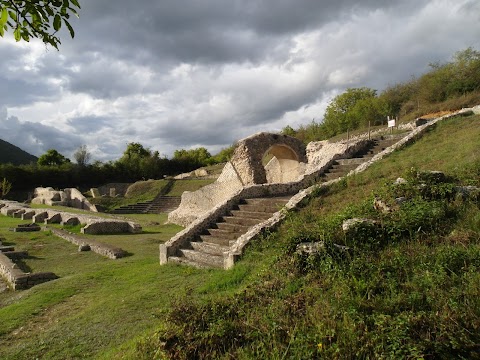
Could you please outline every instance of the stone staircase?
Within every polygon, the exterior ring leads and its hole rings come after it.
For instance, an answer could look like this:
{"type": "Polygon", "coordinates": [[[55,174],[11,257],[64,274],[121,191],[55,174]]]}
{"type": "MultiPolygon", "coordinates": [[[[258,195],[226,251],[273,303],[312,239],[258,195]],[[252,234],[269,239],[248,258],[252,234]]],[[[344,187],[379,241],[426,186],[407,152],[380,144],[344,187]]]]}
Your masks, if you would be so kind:
{"type": "MultiPolygon", "coordinates": [[[[239,237],[247,233],[250,228],[265,221],[287,204],[293,194],[286,196],[260,198],[242,199],[227,215],[223,216],[201,234],[195,237],[193,241],[178,249],[175,256],[169,256],[167,261],[203,268],[211,267],[218,268],[224,268],[224,255],[236,241],[239,237]]],[[[346,175],[360,165],[398,141],[398,137],[393,138],[385,138],[373,139],[370,146],[358,153],[352,158],[335,160],[319,179],[322,182],[332,180],[346,175]]]]}
{"type": "Polygon", "coordinates": [[[181,197],[171,197],[161,195],[163,196],[158,196],[153,200],[141,202],[135,204],[122,206],[118,208],[113,210],[112,213],[117,214],[131,214],[154,213],[171,212],[179,206],[181,197]]]}
{"type": "Polygon", "coordinates": [[[244,199],[233,209],[226,215],[222,217],[214,224],[202,234],[200,235],[186,247],[179,250],[178,256],[169,257],[169,261],[186,264],[198,267],[211,267],[224,268],[224,258],[223,253],[229,250],[229,247],[235,242],[237,238],[246,233],[251,227],[260,223],[269,218],[276,212],[280,210],[289,200],[291,196],[283,196],[281,197],[260,198],[244,199]]]}
{"type": "Polygon", "coordinates": [[[174,210],[179,206],[181,201],[181,197],[175,196],[169,196],[159,195],[154,199],[146,209],[144,213],[157,213],[170,212],[174,210]]]}
{"type": "Polygon", "coordinates": [[[363,151],[356,154],[354,158],[340,159],[334,161],[330,168],[325,171],[321,179],[324,181],[329,181],[347,175],[350,171],[355,169],[361,164],[369,160],[374,156],[397,142],[399,138],[384,138],[372,139],[372,144],[367,148],[363,151]]]}

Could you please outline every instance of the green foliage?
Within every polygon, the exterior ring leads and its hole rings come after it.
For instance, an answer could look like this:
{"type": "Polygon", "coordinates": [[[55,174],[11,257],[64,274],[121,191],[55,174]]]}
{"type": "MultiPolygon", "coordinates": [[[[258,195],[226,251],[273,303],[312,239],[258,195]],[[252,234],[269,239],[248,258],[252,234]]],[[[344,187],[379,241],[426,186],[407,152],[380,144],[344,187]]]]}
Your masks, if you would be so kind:
{"type": "Polygon", "coordinates": [[[209,165],[223,163],[228,162],[231,158],[233,154],[236,147],[236,143],[230,146],[231,147],[224,148],[217,154],[206,160],[209,165]]]}
{"type": "Polygon", "coordinates": [[[209,164],[209,159],[211,158],[211,154],[203,147],[194,149],[186,150],[185,149],[175,150],[173,157],[173,160],[178,162],[182,164],[186,168],[190,168],[194,169],[200,167],[205,166],[209,164]]]}
{"type": "Polygon", "coordinates": [[[5,178],[4,177],[0,183],[0,199],[6,196],[10,191],[12,187],[12,183],[10,182],[5,178]]]}
{"type": "Polygon", "coordinates": [[[76,162],[79,166],[83,167],[87,165],[91,159],[91,155],[86,145],[81,145],[75,152],[73,156],[76,162]]]}
{"type": "Polygon", "coordinates": [[[330,102],[324,114],[323,122],[318,123],[314,121],[307,125],[303,125],[296,129],[287,126],[281,131],[298,138],[305,142],[328,139],[336,135],[357,129],[365,129],[369,126],[376,126],[385,124],[387,116],[398,117],[402,120],[411,120],[417,117],[430,113],[449,110],[455,110],[479,104],[480,98],[480,52],[470,47],[454,54],[452,61],[444,64],[432,63],[430,71],[417,78],[413,77],[410,81],[389,86],[377,96],[376,90],[365,88],[350,88],[337,96],[330,102]]]}
{"type": "Polygon", "coordinates": [[[6,31],[12,30],[16,41],[30,41],[31,38],[37,38],[57,49],[60,44],[60,38],[56,35],[64,23],[67,28],[72,39],[74,36],[74,31],[69,21],[71,15],[78,17],[78,12],[80,5],[77,0],[46,0],[42,1],[24,0],[20,1],[6,0],[0,0],[0,36],[3,37],[6,31]]]}
{"type": "MultiPolygon", "coordinates": [[[[365,88],[349,88],[343,93],[335,97],[330,103],[325,111],[323,123],[327,130],[329,136],[355,129],[359,126],[360,122],[364,122],[364,118],[358,116],[365,116],[377,106],[373,104],[373,100],[376,96],[376,90],[365,88]]],[[[375,109],[373,113],[377,113],[375,109]]],[[[365,119],[368,123],[368,118],[365,119]]]]}
{"type": "Polygon", "coordinates": [[[49,149],[46,153],[40,156],[37,162],[39,166],[60,166],[67,163],[70,163],[70,159],[66,158],[56,150],[54,149],[49,149]]]}
{"type": "MultiPolygon", "coordinates": [[[[401,215],[380,214],[373,210],[371,199],[363,204],[354,205],[320,220],[306,209],[298,214],[290,214],[281,234],[267,239],[281,246],[281,254],[269,269],[258,274],[258,280],[245,289],[227,297],[215,297],[207,301],[197,302],[186,296],[176,300],[161,327],[150,339],[139,343],[137,351],[148,354],[150,358],[186,359],[191,358],[343,358],[474,358],[478,350],[480,318],[479,296],[480,245],[479,241],[467,247],[451,245],[444,236],[461,219],[473,213],[480,214],[479,206],[469,203],[467,212],[464,203],[453,202],[448,193],[422,192],[422,184],[430,178],[432,186],[443,184],[429,174],[410,171],[406,176],[411,184],[399,190],[392,186],[385,186],[382,193],[407,194],[414,197],[395,212],[401,215]],[[376,214],[383,227],[361,226],[345,237],[341,229],[342,220],[355,216],[376,214]],[[324,251],[312,256],[300,256],[294,251],[298,243],[324,241],[324,251]],[[347,252],[335,243],[346,241],[353,251],[347,252]],[[446,203],[453,208],[448,212],[441,211],[446,203]]],[[[251,251],[263,246],[256,243],[251,251]]]]}
{"type": "Polygon", "coordinates": [[[149,149],[144,148],[144,146],[139,143],[129,143],[123,155],[114,165],[116,171],[124,174],[124,179],[131,181],[140,180],[138,179],[161,178],[166,169],[165,166],[168,161],[166,158],[160,158],[158,151],[153,152],[149,149]]]}

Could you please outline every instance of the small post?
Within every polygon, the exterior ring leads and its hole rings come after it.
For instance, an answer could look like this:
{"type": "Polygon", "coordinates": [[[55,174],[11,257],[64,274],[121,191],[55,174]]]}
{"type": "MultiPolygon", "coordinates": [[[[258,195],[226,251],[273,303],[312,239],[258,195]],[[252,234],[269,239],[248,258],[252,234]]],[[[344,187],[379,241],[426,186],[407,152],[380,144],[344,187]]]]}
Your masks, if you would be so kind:
{"type": "Polygon", "coordinates": [[[349,130],[347,127],[347,141],[349,141],[349,130]]]}
{"type": "Polygon", "coordinates": [[[368,140],[372,139],[371,138],[371,132],[370,125],[371,127],[371,123],[369,120],[368,125],[368,140]]]}

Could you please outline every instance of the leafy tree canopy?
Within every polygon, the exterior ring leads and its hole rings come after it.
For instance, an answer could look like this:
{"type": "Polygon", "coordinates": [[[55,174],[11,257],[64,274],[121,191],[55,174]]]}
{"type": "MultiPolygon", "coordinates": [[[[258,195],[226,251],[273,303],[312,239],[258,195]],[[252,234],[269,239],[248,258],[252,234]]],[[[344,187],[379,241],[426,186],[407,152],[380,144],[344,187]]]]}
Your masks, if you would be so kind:
{"type": "Polygon", "coordinates": [[[90,160],[91,159],[91,155],[86,145],[81,145],[76,151],[73,156],[75,160],[79,166],[86,166],[90,160]]]}
{"type": "Polygon", "coordinates": [[[74,32],[73,28],[68,20],[71,15],[78,16],[78,12],[80,5],[77,0],[0,0],[0,35],[2,38],[7,31],[12,30],[14,37],[17,42],[23,40],[28,42],[32,38],[37,38],[57,49],[61,39],[57,35],[63,24],[66,26],[72,38],[74,37],[74,32]]]}
{"type": "Polygon", "coordinates": [[[151,152],[150,150],[145,148],[142,144],[131,142],[133,143],[128,143],[127,148],[125,151],[121,160],[127,160],[145,157],[149,157],[151,156],[151,152]]]}
{"type": "Polygon", "coordinates": [[[351,113],[357,103],[363,100],[372,99],[376,97],[376,90],[364,87],[360,88],[349,88],[343,93],[337,96],[331,101],[326,110],[324,117],[324,124],[332,134],[342,132],[356,127],[355,124],[351,124],[352,119],[352,115],[351,113]]]}
{"type": "Polygon", "coordinates": [[[62,165],[66,163],[70,163],[70,159],[66,158],[56,150],[54,149],[49,149],[45,154],[41,155],[37,161],[38,165],[45,166],[58,166],[62,165]]]}
{"type": "Polygon", "coordinates": [[[187,150],[182,149],[178,150],[175,150],[173,158],[175,160],[187,162],[194,164],[202,165],[206,165],[211,155],[206,148],[200,146],[199,148],[187,150]]]}

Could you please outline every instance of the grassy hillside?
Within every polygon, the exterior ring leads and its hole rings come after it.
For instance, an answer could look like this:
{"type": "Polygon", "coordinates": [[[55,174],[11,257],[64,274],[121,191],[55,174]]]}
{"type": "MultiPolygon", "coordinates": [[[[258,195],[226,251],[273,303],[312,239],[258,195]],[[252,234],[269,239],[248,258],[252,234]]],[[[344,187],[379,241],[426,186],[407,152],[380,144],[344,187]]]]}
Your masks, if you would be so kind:
{"type": "Polygon", "coordinates": [[[126,205],[134,204],[141,202],[152,200],[160,193],[166,196],[181,196],[184,191],[195,191],[202,187],[210,184],[214,182],[214,179],[190,179],[176,180],[171,179],[167,180],[157,180],[137,181],[129,187],[124,197],[117,197],[113,198],[107,197],[93,198],[89,198],[92,204],[101,205],[108,211],[110,211],[121,206],[126,205]]]}
{"type": "Polygon", "coordinates": [[[160,225],[166,218],[156,215],[140,215],[133,217],[144,225],[144,234],[116,236],[96,236],[97,240],[112,243],[130,252],[132,256],[112,261],[91,253],[78,253],[74,246],[46,233],[29,234],[11,233],[7,229],[19,223],[18,219],[0,217],[0,235],[7,237],[7,243],[31,252],[23,265],[28,271],[54,271],[60,278],[25,291],[0,293],[0,359],[128,358],[221,358],[225,359],[278,358],[474,358],[480,349],[480,213],[478,200],[449,199],[452,187],[461,184],[480,186],[480,116],[444,121],[419,141],[379,162],[367,171],[324,191],[319,191],[300,211],[292,212],[277,232],[268,234],[250,246],[242,260],[230,271],[158,265],[158,245],[181,228],[170,225],[160,225]],[[407,177],[412,185],[403,189],[414,199],[396,215],[380,216],[372,211],[372,192],[388,201],[393,197],[391,183],[400,175],[407,177]],[[370,229],[352,238],[343,237],[338,227],[343,219],[352,216],[378,216],[385,226],[379,231],[370,229]],[[442,170],[452,177],[453,182],[432,187],[433,195],[420,191],[415,182],[417,170],[442,170]],[[295,246],[301,241],[325,241],[327,251],[311,258],[295,255],[295,246]],[[351,249],[344,252],[334,245],[338,243],[351,249]]]}
{"type": "Polygon", "coordinates": [[[28,153],[14,145],[11,144],[5,141],[0,139],[0,164],[5,163],[10,163],[14,165],[27,164],[32,162],[36,163],[38,159],[34,156],[28,153]]]}

